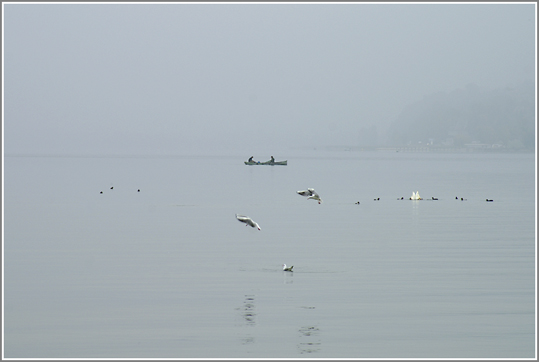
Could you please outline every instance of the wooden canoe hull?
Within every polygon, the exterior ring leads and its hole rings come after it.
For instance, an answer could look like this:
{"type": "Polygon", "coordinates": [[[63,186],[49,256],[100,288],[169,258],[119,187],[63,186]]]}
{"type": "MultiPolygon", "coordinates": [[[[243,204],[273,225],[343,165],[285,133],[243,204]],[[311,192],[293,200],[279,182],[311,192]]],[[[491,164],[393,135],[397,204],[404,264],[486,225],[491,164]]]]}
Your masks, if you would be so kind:
{"type": "Polygon", "coordinates": [[[287,165],[287,160],[283,161],[277,161],[273,162],[269,161],[263,162],[252,162],[244,161],[245,165],[283,165],[287,165]]]}

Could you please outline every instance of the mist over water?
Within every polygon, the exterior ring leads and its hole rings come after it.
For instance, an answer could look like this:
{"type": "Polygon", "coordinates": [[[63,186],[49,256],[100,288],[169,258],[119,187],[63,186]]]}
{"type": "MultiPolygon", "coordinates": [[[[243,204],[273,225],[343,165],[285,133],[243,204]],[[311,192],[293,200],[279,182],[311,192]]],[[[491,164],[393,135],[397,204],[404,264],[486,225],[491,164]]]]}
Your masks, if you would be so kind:
{"type": "Polygon", "coordinates": [[[535,149],[536,5],[531,3],[380,4],[374,3],[257,3],[33,4],[3,3],[3,69],[4,197],[4,357],[47,358],[346,357],[353,358],[534,357],[535,349],[536,159],[532,153],[500,153],[535,149]],[[288,160],[288,166],[247,166],[243,163],[253,154],[256,160],[288,160]],[[320,204],[295,193],[313,187],[324,201],[320,204]],[[260,224],[260,231],[236,221],[235,214],[247,215],[260,224]],[[295,266],[292,273],[281,270],[284,263],[295,266]],[[407,200],[416,191],[424,200],[407,200]]]}
{"type": "Polygon", "coordinates": [[[241,157],[5,157],[4,218],[5,357],[36,358],[122,357],[127,358],[261,358],[266,357],[299,358],[534,358],[535,349],[535,163],[534,154],[436,154],[381,152],[297,152],[275,160],[288,159],[288,166],[245,166],[241,157]],[[312,186],[323,199],[322,205],[295,194],[312,186]],[[246,214],[260,224],[260,232],[237,221],[234,214],[246,214]],[[418,191],[424,200],[408,201],[413,191],[418,191]],[[295,266],[292,273],[282,271],[282,263],[295,266]]]}
{"type": "Polygon", "coordinates": [[[214,3],[76,4],[6,4],[4,8],[5,38],[5,146],[8,154],[202,154],[217,154],[225,150],[237,152],[275,152],[293,146],[398,146],[412,144],[461,147],[472,142],[515,149],[534,146],[536,58],[536,5],[532,3],[435,4],[340,3],[310,4],[286,3],[222,4],[214,3]]]}

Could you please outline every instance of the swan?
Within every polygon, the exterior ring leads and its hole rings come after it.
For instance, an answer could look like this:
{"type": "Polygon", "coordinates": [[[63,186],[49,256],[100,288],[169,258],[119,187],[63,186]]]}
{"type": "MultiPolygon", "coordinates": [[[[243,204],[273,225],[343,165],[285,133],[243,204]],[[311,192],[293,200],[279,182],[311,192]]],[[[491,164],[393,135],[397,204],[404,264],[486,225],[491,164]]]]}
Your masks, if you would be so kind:
{"type": "Polygon", "coordinates": [[[416,192],[413,192],[411,198],[410,196],[410,200],[422,200],[422,199],[419,194],[417,190],[416,192]]]}

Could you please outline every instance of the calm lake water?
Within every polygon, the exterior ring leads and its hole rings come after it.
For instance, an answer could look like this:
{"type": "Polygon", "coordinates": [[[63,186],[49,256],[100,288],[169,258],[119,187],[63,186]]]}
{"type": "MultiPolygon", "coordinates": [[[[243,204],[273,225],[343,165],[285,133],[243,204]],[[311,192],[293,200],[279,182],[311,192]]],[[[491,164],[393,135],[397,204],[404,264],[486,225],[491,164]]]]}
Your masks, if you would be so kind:
{"type": "Polygon", "coordinates": [[[300,151],[277,160],[288,159],[288,166],[245,166],[243,157],[6,157],[4,167],[4,357],[9,358],[513,358],[536,358],[535,270],[536,238],[535,154],[451,154],[300,151]],[[312,186],[322,197],[322,205],[295,193],[312,186]],[[260,224],[261,231],[243,225],[234,218],[236,213],[250,216],[260,224]],[[417,190],[424,199],[419,201],[406,200],[417,190]],[[281,264],[294,265],[293,273],[282,271],[281,264]]]}

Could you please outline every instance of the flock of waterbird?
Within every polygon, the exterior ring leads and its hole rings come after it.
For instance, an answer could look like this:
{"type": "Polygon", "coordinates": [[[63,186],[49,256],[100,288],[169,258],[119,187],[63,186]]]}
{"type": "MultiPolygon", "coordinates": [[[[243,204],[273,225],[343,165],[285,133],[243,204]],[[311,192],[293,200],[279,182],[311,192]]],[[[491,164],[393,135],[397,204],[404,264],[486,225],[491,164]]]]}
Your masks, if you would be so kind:
{"type": "MultiPolygon", "coordinates": [[[[308,188],[307,190],[297,191],[297,194],[306,197],[310,199],[318,201],[318,204],[321,204],[322,200],[316,191],[312,188],[308,188]]],[[[250,226],[259,230],[261,230],[260,225],[249,217],[244,215],[240,215],[236,214],[237,220],[241,222],[246,224],[246,226],[250,226]]],[[[408,200],[423,200],[418,191],[412,193],[412,195],[408,200]]],[[[289,267],[285,264],[282,265],[284,271],[292,272],[293,265],[289,267]]],[[[437,200],[439,199],[433,196],[430,200],[437,200]]],[[[493,200],[487,198],[486,201],[489,202],[493,202],[493,200]]],[[[459,199],[462,201],[468,200],[462,197],[459,199]]],[[[374,201],[379,201],[381,198],[375,198],[374,201]]],[[[404,197],[396,199],[399,200],[404,200],[404,197]]],[[[455,199],[457,200],[460,198],[456,195],[455,199]]],[[[361,204],[358,200],[355,204],[361,204]]]]}
{"type": "MultiPolygon", "coordinates": [[[[422,200],[424,199],[420,196],[418,191],[414,192],[413,192],[411,197],[407,200],[422,200]]],[[[427,200],[431,200],[435,201],[439,199],[434,196],[427,200]]],[[[462,201],[466,201],[468,200],[462,197],[459,199],[462,201]]],[[[487,198],[486,201],[489,202],[493,202],[493,200],[487,198]]],[[[404,200],[404,197],[400,197],[402,198],[398,198],[397,200],[404,200]]],[[[381,199],[379,198],[375,198],[374,201],[378,201],[381,199]]],[[[454,198],[457,200],[460,198],[457,196],[454,198]]],[[[354,204],[360,204],[360,202],[359,201],[354,204]]]]}
{"type": "MultiPolygon", "coordinates": [[[[313,188],[309,188],[306,190],[298,191],[296,193],[309,199],[316,200],[320,205],[322,202],[322,200],[317,192],[313,188]]],[[[248,226],[261,230],[260,225],[248,216],[236,214],[236,219],[241,222],[248,226]]],[[[418,191],[412,193],[412,195],[408,200],[423,200],[418,191]]],[[[283,271],[292,272],[293,266],[288,266],[282,263],[283,271]]],[[[494,200],[486,198],[486,202],[491,202],[494,200]]],[[[433,196],[430,200],[437,200],[439,199],[433,196]]],[[[465,202],[467,199],[461,197],[460,200],[465,202]]],[[[381,198],[375,198],[374,201],[379,201],[381,198]]],[[[404,197],[396,199],[399,200],[404,200],[404,197]]],[[[110,189],[112,190],[115,188],[111,185],[110,189]]],[[[355,204],[361,204],[358,200],[355,204]]],[[[137,189],[137,192],[140,192],[140,189],[137,189]]],[[[103,191],[100,191],[100,194],[103,194],[103,191]]],[[[456,197],[454,198],[457,200],[460,198],[456,197]]]]}
{"type": "MultiPolygon", "coordinates": [[[[297,191],[297,195],[298,194],[302,196],[307,197],[307,199],[312,199],[318,201],[318,204],[321,204],[322,200],[319,195],[313,188],[308,188],[307,190],[297,191]]],[[[249,217],[244,215],[240,215],[236,214],[236,218],[241,222],[245,223],[247,227],[248,226],[255,228],[261,229],[258,223],[257,223],[249,217]]],[[[418,191],[412,193],[412,195],[408,200],[423,200],[418,191]]],[[[435,196],[428,200],[439,200],[435,196]]],[[[491,202],[494,200],[486,198],[486,202],[491,202]]],[[[462,201],[466,201],[468,200],[462,197],[460,199],[462,201]]],[[[374,201],[379,201],[380,199],[379,197],[374,199],[374,201]]],[[[396,199],[399,200],[404,200],[404,197],[396,199]]],[[[355,204],[361,204],[358,200],[355,204]]],[[[460,198],[456,197],[457,201],[460,198]]]]}
{"type": "MultiPolygon", "coordinates": [[[[244,215],[240,215],[236,214],[236,219],[241,222],[246,224],[246,226],[250,226],[259,230],[261,230],[259,224],[249,217],[244,215]]],[[[308,190],[298,191],[297,192],[299,195],[307,197],[309,199],[317,200],[320,205],[322,200],[318,194],[311,188],[306,189],[308,190]]],[[[283,271],[292,272],[293,266],[287,266],[286,264],[282,264],[283,271]]],[[[112,185],[109,190],[113,190],[114,188],[112,185]]],[[[137,192],[140,192],[140,189],[137,189],[137,192]]],[[[100,191],[100,194],[103,194],[103,191],[100,191]]]]}
{"type": "MultiPolygon", "coordinates": [[[[315,190],[311,188],[306,189],[308,190],[297,191],[296,193],[309,199],[316,200],[321,205],[322,200],[315,190]]],[[[236,219],[241,222],[246,224],[246,226],[250,226],[259,230],[261,229],[258,223],[253,220],[249,217],[244,215],[240,215],[236,214],[236,219]]],[[[292,272],[293,265],[288,267],[286,264],[282,264],[283,271],[292,272]]]]}
{"type": "MultiPolygon", "coordinates": [[[[112,190],[115,188],[112,186],[109,188],[112,190]]],[[[140,192],[140,189],[137,189],[137,192],[140,192]]],[[[100,194],[103,194],[103,191],[100,191],[100,194]]]]}

